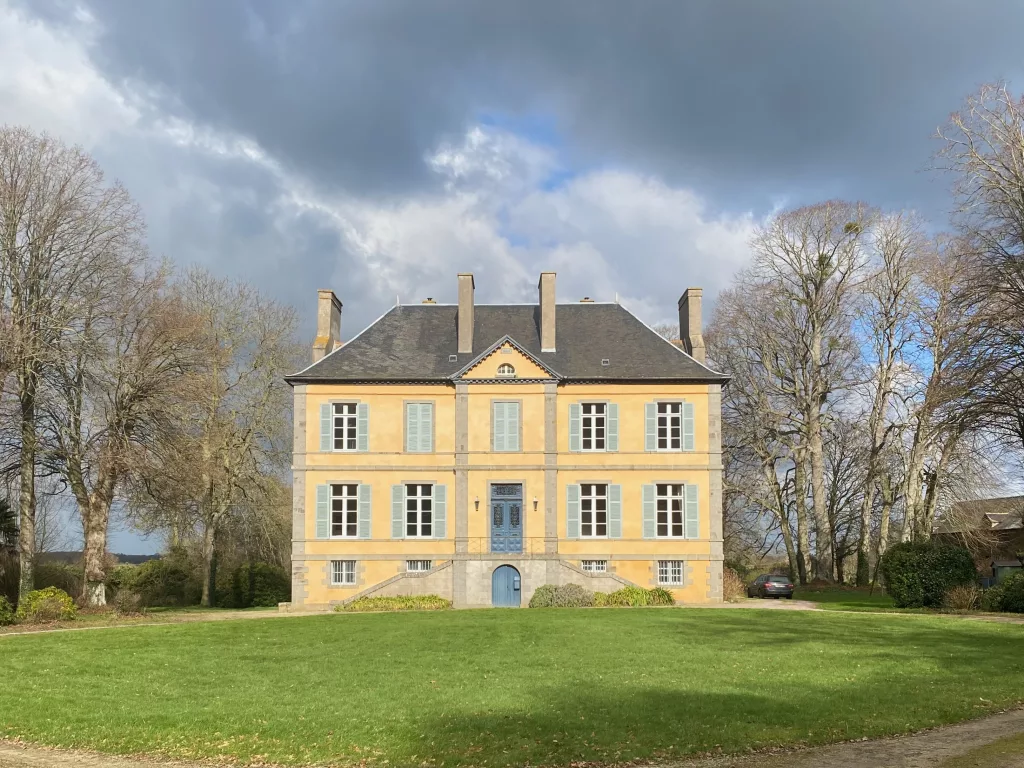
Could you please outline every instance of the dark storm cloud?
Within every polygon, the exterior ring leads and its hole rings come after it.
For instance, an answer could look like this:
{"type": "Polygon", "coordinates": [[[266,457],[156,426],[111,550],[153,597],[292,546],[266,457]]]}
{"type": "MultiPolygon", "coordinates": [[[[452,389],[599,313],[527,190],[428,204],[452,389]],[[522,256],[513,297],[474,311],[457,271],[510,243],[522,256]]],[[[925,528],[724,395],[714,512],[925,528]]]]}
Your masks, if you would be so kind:
{"type": "Polygon", "coordinates": [[[617,163],[697,187],[722,207],[762,207],[771,195],[864,197],[886,205],[934,201],[937,192],[919,172],[930,155],[929,134],[978,82],[1021,74],[1019,31],[1024,28],[1024,2],[1006,0],[972,4],[959,0],[839,3],[718,0],[714,3],[658,2],[402,2],[291,2],[94,0],[90,6],[105,30],[93,55],[111,79],[141,80],[158,88],[169,108],[197,120],[250,135],[279,160],[324,185],[377,194],[402,194],[431,181],[422,155],[484,114],[553,114],[574,162],[581,165],[617,163]]]}

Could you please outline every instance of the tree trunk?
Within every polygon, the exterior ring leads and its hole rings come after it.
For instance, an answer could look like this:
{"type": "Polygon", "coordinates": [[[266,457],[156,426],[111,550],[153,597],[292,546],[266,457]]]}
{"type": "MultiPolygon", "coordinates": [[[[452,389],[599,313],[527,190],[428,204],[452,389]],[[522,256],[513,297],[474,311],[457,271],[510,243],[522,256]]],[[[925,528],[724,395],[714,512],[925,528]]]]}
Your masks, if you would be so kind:
{"type": "Polygon", "coordinates": [[[831,524],[828,517],[822,437],[821,430],[820,413],[816,404],[813,404],[808,413],[808,453],[810,460],[810,465],[812,500],[816,529],[816,577],[831,581],[835,580],[834,567],[834,544],[831,524]]]}
{"type": "Polygon", "coordinates": [[[35,404],[36,406],[36,372],[31,365],[21,371],[19,375],[21,431],[19,506],[19,546],[20,566],[19,599],[24,597],[35,588],[34,581],[34,568],[36,552],[35,541],[35,478],[37,441],[35,404]]]}
{"type": "Polygon", "coordinates": [[[872,470],[871,466],[874,462],[873,456],[869,461],[868,481],[864,491],[860,513],[860,526],[858,540],[856,571],[856,585],[861,587],[870,585],[870,522],[873,509],[874,493],[874,478],[876,473],[872,470]]]}
{"type": "Polygon", "coordinates": [[[798,455],[795,462],[794,477],[794,496],[797,521],[797,535],[798,575],[801,585],[807,585],[811,571],[809,559],[810,548],[807,521],[806,496],[806,482],[802,463],[803,457],[798,455]]]}
{"type": "Polygon", "coordinates": [[[203,565],[203,579],[201,605],[213,607],[216,597],[216,589],[215,585],[216,575],[215,549],[216,531],[216,521],[212,521],[206,525],[203,535],[202,547],[203,565]]]}
{"type": "Polygon", "coordinates": [[[100,607],[106,605],[105,580],[105,562],[107,547],[107,537],[109,517],[109,506],[100,500],[91,500],[83,520],[84,536],[84,580],[83,597],[85,604],[91,607],[100,607]]]}
{"type": "Polygon", "coordinates": [[[888,475],[883,474],[881,492],[882,499],[880,527],[876,553],[874,581],[877,582],[879,568],[883,557],[888,548],[892,510],[895,504],[895,493],[888,475]]]}

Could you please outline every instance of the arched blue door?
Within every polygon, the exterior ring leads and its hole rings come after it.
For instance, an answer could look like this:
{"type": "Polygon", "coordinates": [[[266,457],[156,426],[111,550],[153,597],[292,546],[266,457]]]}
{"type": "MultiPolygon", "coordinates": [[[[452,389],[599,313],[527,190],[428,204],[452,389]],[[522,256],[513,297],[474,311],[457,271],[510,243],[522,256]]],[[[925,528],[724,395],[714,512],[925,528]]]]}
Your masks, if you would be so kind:
{"type": "Polygon", "coordinates": [[[521,607],[521,580],[519,572],[512,565],[502,565],[495,570],[492,577],[492,606],[497,607],[521,607]]]}

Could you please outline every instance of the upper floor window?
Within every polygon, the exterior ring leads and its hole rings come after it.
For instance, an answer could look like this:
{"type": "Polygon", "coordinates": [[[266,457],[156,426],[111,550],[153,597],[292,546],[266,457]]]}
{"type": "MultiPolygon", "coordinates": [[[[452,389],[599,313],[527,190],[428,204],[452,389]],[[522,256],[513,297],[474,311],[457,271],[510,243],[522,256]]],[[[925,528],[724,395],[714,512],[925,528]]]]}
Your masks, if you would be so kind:
{"type": "Polygon", "coordinates": [[[695,451],[694,436],[694,404],[686,401],[660,401],[647,404],[645,408],[645,449],[649,451],[695,451]]]}
{"type": "Polygon", "coordinates": [[[606,447],[606,403],[581,403],[581,446],[583,451],[604,451],[606,447]]]}
{"type": "Polygon", "coordinates": [[[515,378],[516,374],[515,369],[511,364],[503,363],[497,369],[496,376],[499,378],[515,378]]]}
{"type": "Polygon", "coordinates": [[[681,402],[658,402],[658,419],[657,426],[658,450],[681,450],[682,441],[681,402]]]}
{"type": "Polygon", "coordinates": [[[424,402],[418,403],[410,402],[405,404],[405,451],[410,452],[419,452],[428,453],[433,451],[433,402],[424,402]]]}
{"type": "Polygon", "coordinates": [[[333,403],[333,449],[339,451],[356,451],[358,444],[357,438],[358,434],[357,403],[333,403]]]}
{"type": "Polygon", "coordinates": [[[498,452],[513,451],[518,452],[520,448],[520,436],[521,432],[520,415],[520,401],[492,401],[492,450],[498,452]]]}

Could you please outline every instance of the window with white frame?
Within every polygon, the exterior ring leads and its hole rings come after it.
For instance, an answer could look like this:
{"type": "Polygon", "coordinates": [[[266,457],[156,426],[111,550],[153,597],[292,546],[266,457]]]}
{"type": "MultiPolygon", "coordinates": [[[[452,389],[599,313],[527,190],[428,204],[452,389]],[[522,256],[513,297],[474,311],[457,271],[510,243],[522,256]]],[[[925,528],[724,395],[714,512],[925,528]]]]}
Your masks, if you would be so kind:
{"type": "Polygon", "coordinates": [[[607,537],[607,484],[580,484],[580,537],[607,537]]]}
{"type": "Polygon", "coordinates": [[[680,484],[656,484],[656,537],[684,537],[684,500],[685,487],[680,484]]]}
{"type": "Polygon", "coordinates": [[[356,451],[358,443],[357,438],[357,403],[333,403],[333,446],[335,451],[356,451]]]}
{"type": "Polygon", "coordinates": [[[514,378],[516,374],[515,369],[511,364],[505,363],[498,366],[496,374],[497,378],[514,378]]]}
{"type": "Polygon", "coordinates": [[[407,572],[414,573],[419,573],[428,572],[432,566],[432,560],[407,560],[407,572]]]}
{"type": "Polygon", "coordinates": [[[406,537],[432,537],[433,519],[433,486],[429,484],[408,484],[406,488],[406,537]]]}
{"type": "Polygon", "coordinates": [[[657,446],[659,450],[681,450],[682,444],[682,402],[657,402],[657,446]]]}
{"type": "Polygon", "coordinates": [[[331,537],[339,537],[354,538],[358,536],[358,484],[332,484],[331,489],[331,537]]]}
{"type": "Polygon", "coordinates": [[[583,451],[604,451],[606,447],[606,403],[581,403],[581,447],[583,451]]]}
{"type": "Polygon", "coordinates": [[[658,583],[664,585],[682,585],[683,581],[683,561],[675,560],[658,561],[658,583]]]}
{"type": "Polygon", "coordinates": [[[607,560],[582,560],[582,570],[589,573],[602,573],[607,572],[607,560]]]}
{"type": "Polygon", "coordinates": [[[354,585],[356,582],[356,574],[355,561],[349,560],[331,560],[331,584],[335,586],[348,585],[354,585]]]}

